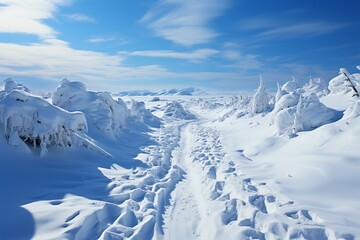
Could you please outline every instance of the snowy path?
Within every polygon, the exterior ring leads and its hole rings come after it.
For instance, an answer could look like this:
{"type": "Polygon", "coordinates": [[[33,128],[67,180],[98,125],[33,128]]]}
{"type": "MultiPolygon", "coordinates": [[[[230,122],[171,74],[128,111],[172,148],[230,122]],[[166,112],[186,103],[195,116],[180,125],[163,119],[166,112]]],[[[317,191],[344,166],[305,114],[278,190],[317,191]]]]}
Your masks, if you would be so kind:
{"type": "Polygon", "coordinates": [[[164,239],[266,239],[336,239],[346,237],[338,234],[324,226],[322,220],[315,213],[300,208],[292,201],[283,196],[278,195],[276,191],[271,187],[271,183],[254,181],[251,177],[241,172],[241,163],[251,160],[242,155],[239,159],[229,159],[224,151],[221,140],[221,132],[206,121],[197,121],[184,126],[181,132],[180,146],[173,153],[172,164],[180,167],[185,172],[184,179],[178,183],[171,195],[170,205],[166,209],[164,215],[164,239]]]}
{"type": "Polygon", "coordinates": [[[166,209],[164,224],[165,224],[164,239],[195,239],[199,238],[199,222],[202,220],[199,212],[199,204],[195,197],[196,193],[193,176],[189,166],[191,160],[189,155],[191,150],[191,147],[189,141],[189,133],[188,135],[189,124],[183,128],[179,147],[174,151],[173,164],[175,164],[182,168],[186,173],[184,180],[177,184],[176,188],[171,195],[171,205],[166,209]]]}

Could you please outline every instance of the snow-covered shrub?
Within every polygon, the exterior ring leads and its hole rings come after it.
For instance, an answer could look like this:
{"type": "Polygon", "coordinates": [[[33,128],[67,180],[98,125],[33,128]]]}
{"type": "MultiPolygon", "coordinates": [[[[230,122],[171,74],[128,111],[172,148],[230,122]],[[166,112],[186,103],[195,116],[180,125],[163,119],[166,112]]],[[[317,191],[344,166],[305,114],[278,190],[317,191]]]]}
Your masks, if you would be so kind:
{"type": "Polygon", "coordinates": [[[160,119],[155,116],[147,109],[146,110],[145,104],[144,102],[140,102],[133,100],[130,103],[130,108],[131,116],[137,121],[153,127],[159,127],[161,123],[160,119]]]}
{"type": "Polygon", "coordinates": [[[40,144],[42,157],[47,151],[47,147],[52,144],[65,147],[82,144],[77,135],[87,131],[87,124],[83,113],[79,112],[69,112],[51,104],[41,97],[35,96],[23,90],[17,90],[19,85],[15,85],[11,81],[6,81],[6,87],[0,102],[0,121],[9,144],[27,148],[25,142],[31,143],[35,146],[40,144]],[[12,87],[7,86],[10,82],[12,87]],[[5,90],[10,90],[9,93],[5,90]]]}
{"type": "Polygon", "coordinates": [[[71,82],[64,78],[53,94],[52,102],[55,105],[70,111],[82,111],[85,115],[89,126],[89,130],[96,129],[104,133],[108,136],[113,137],[117,136],[126,125],[130,116],[130,112],[125,103],[125,102],[120,99],[116,101],[112,98],[110,94],[105,92],[97,92],[87,91],[85,85],[80,82],[71,82]]]}
{"type": "Polygon", "coordinates": [[[275,95],[275,103],[279,101],[279,100],[284,94],[285,93],[281,90],[281,86],[278,82],[277,85],[277,91],[275,95]]]}
{"type": "Polygon", "coordinates": [[[302,90],[304,96],[307,96],[313,93],[320,97],[327,96],[325,95],[329,94],[329,90],[326,83],[319,78],[310,78],[309,82],[305,84],[302,90]]]}
{"type": "Polygon", "coordinates": [[[195,119],[196,117],[191,113],[184,109],[182,105],[180,103],[176,101],[168,102],[165,108],[164,115],[176,118],[187,120],[195,119]]]}
{"type": "MultiPolygon", "coordinates": [[[[331,122],[335,120],[336,116],[338,115],[336,111],[327,107],[319,101],[318,97],[314,94],[310,94],[309,96],[303,96],[299,95],[297,102],[294,106],[292,97],[291,100],[292,106],[281,110],[276,113],[274,122],[278,130],[279,135],[292,136],[298,132],[311,130],[323,125],[331,122]]],[[[289,94],[282,97],[283,98],[292,94],[289,94]]],[[[294,93],[292,96],[296,96],[294,93]]]]}
{"type": "Polygon", "coordinates": [[[281,88],[282,92],[286,93],[290,93],[296,91],[298,89],[298,85],[296,80],[293,76],[293,80],[291,81],[286,82],[281,88]]]}
{"type": "Polygon", "coordinates": [[[267,92],[262,78],[260,76],[260,84],[253,97],[251,103],[251,113],[254,114],[265,112],[270,110],[270,107],[269,102],[270,96],[267,92]]]}
{"type": "Polygon", "coordinates": [[[345,71],[350,79],[351,79],[352,83],[359,92],[360,88],[360,73],[350,74],[345,70],[347,69],[341,69],[340,74],[331,80],[330,80],[328,88],[329,88],[330,92],[334,94],[337,93],[341,93],[345,94],[349,92],[353,91],[349,84],[347,77],[343,74],[343,71],[345,71]]]}

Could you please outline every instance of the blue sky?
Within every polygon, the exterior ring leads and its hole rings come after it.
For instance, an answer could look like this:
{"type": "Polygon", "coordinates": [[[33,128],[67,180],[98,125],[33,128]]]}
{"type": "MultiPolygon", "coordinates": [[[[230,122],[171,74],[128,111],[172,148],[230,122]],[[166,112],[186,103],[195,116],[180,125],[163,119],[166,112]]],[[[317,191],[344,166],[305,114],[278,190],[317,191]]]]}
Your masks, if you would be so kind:
{"type": "Polygon", "coordinates": [[[6,0],[0,0],[0,77],[5,78],[10,76],[32,88],[43,90],[53,90],[63,77],[84,82],[92,90],[120,91],[131,89],[145,89],[156,90],[191,86],[218,91],[247,91],[256,88],[261,73],[269,89],[274,89],[277,82],[283,83],[291,79],[292,74],[301,83],[307,82],[309,76],[320,77],[326,81],[336,76],[340,67],[346,67],[351,72],[356,72],[356,65],[360,65],[360,0],[304,0],[300,1],[278,0],[271,1],[249,0],[138,0],[6,0]]]}

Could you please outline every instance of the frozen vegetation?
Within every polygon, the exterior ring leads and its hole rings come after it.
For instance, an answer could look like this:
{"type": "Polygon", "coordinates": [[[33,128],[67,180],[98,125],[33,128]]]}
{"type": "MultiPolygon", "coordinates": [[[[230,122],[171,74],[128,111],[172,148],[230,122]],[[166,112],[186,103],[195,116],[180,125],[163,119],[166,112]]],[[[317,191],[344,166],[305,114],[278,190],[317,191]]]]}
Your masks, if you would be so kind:
{"type": "Polygon", "coordinates": [[[360,174],[360,149],[356,146],[360,139],[360,101],[356,93],[360,88],[360,73],[351,74],[342,68],[339,75],[327,82],[313,77],[302,87],[295,78],[278,86],[276,93],[272,95],[265,89],[266,79],[260,79],[259,86],[252,96],[223,96],[199,93],[197,89],[168,90],[155,93],[148,91],[124,92],[115,96],[105,92],[88,91],[83,83],[64,79],[49,97],[34,95],[30,89],[11,79],[6,79],[0,89],[0,190],[0,239],[230,239],[360,239],[360,174]]]}

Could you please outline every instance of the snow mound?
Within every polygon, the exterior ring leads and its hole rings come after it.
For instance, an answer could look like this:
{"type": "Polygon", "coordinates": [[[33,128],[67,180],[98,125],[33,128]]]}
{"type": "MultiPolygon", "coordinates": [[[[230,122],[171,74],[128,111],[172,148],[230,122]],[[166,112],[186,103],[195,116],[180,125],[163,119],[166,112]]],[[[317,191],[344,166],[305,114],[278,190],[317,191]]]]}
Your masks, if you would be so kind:
{"type": "Polygon", "coordinates": [[[30,90],[22,84],[20,83],[18,83],[11,78],[8,78],[4,80],[5,84],[4,91],[6,92],[10,92],[10,91],[15,89],[20,90],[27,92],[30,92],[30,90]]]}
{"type": "Polygon", "coordinates": [[[36,147],[39,143],[41,150],[41,155],[46,154],[48,145],[54,145],[68,147],[75,145],[82,145],[82,141],[79,141],[79,135],[87,131],[87,124],[83,113],[79,112],[69,112],[58,107],[52,105],[42,98],[33,95],[23,90],[16,90],[20,85],[15,85],[7,79],[5,89],[10,90],[9,84],[16,89],[4,94],[5,95],[0,101],[0,121],[9,144],[21,147],[27,150],[30,150],[24,142],[31,143],[36,147]]]}
{"type": "Polygon", "coordinates": [[[309,96],[303,96],[292,93],[283,96],[277,104],[275,114],[275,120],[274,118],[275,126],[277,127],[279,135],[283,135],[291,137],[295,135],[297,132],[306,131],[312,130],[325,124],[335,121],[338,116],[339,118],[339,113],[336,111],[327,107],[319,101],[318,97],[314,94],[310,94],[309,96]],[[283,109],[279,110],[281,108],[278,106],[284,107],[283,109]]]}
{"type": "Polygon", "coordinates": [[[307,96],[313,93],[317,95],[319,98],[327,95],[328,93],[329,95],[329,90],[326,83],[319,78],[310,78],[309,82],[305,84],[303,88],[302,87],[303,95],[307,96]]]}
{"type": "Polygon", "coordinates": [[[195,115],[194,115],[186,110],[184,108],[180,103],[176,101],[168,102],[165,108],[164,115],[167,116],[182,119],[187,120],[191,120],[196,118],[195,115]]]}
{"type": "Polygon", "coordinates": [[[349,119],[351,119],[356,118],[360,116],[360,100],[358,100],[347,109],[346,110],[344,113],[344,118],[349,119]]]}
{"type": "Polygon", "coordinates": [[[160,127],[161,122],[160,119],[155,116],[147,109],[146,110],[145,104],[144,102],[140,102],[133,100],[130,103],[131,116],[138,122],[143,123],[144,123],[147,125],[154,127],[160,127]]]}
{"type": "Polygon", "coordinates": [[[80,82],[72,82],[64,78],[53,94],[52,102],[55,105],[70,111],[80,111],[85,114],[89,127],[89,131],[98,130],[110,137],[115,137],[119,135],[122,129],[126,127],[128,120],[130,116],[130,112],[125,103],[125,102],[120,99],[116,101],[112,98],[110,94],[105,92],[95,92],[87,91],[85,85],[80,82]]]}

